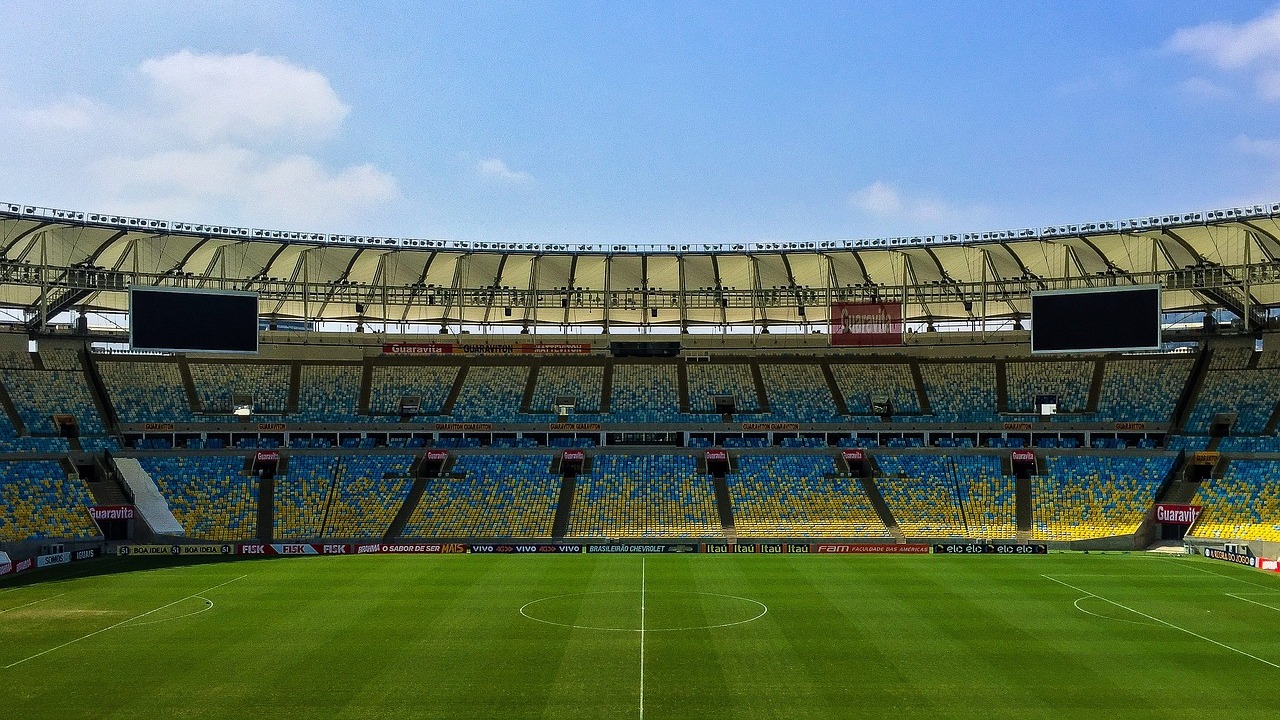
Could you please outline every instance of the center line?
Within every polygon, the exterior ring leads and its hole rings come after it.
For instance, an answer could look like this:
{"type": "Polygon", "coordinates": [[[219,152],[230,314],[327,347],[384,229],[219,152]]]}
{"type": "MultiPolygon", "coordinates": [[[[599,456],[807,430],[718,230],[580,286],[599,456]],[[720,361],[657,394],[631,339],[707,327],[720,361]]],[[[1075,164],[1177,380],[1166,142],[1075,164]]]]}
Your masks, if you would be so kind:
{"type": "Polygon", "coordinates": [[[640,625],[640,679],[639,702],[639,714],[640,720],[644,719],[644,671],[645,649],[645,618],[646,612],[645,605],[646,593],[645,570],[645,559],[642,555],[642,568],[641,599],[640,608],[641,612],[640,625]]]}
{"type": "Polygon", "coordinates": [[[1253,655],[1223,643],[1204,636],[1169,622],[1136,610],[1117,602],[1057,579],[1048,575],[1042,574],[1043,577],[1051,581],[1100,600],[1166,626],[1252,659],[1256,660],[1272,667],[1280,669],[1280,665],[1253,655]]]}

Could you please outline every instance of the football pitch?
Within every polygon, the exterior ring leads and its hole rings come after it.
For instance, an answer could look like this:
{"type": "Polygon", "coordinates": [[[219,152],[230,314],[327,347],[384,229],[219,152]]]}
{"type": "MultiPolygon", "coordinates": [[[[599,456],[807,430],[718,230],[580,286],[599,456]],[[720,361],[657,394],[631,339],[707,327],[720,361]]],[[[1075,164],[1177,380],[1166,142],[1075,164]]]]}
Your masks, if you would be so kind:
{"type": "Polygon", "coordinates": [[[1280,679],[1280,578],[1209,560],[1141,554],[1022,556],[482,555],[325,557],[155,567],[142,559],[107,559],[95,566],[116,571],[90,576],[51,572],[0,585],[0,671],[4,718],[546,718],[656,720],[680,718],[1260,718],[1276,716],[1274,690],[1280,679]]]}

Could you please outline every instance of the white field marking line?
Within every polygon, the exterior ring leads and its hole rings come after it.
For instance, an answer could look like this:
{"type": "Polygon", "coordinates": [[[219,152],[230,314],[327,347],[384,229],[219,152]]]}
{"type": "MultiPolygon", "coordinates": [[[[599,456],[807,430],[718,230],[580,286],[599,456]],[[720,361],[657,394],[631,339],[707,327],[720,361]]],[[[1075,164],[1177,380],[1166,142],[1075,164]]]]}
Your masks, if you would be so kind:
{"type": "Polygon", "coordinates": [[[198,599],[204,601],[205,605],[202,609],[169,618],[129,624],[124,627],[137,627],[174,621],[197,615],[211,610],[214,606],[214,602],[202,596],[195,596],[191,599],[198,599]]]}
{"type": "Polygon", "coordinates": [[[1079,603],[1083,600],[1089,599],[1092,596],[1086,595],[1076,600],[1073,604],[1076,609],[1088,615],[1103,619],[1150,627],[1154,623],[1147,622],[1143,622],[1108,616],[1092,612],[1081,607],[1079,603]]]}
{"type": "Polygon", "coordinates": [[[640,720],[644,719],[644,677],[645,655],[645,619],[646,615],[645,600],[646,596],[645,565],[645,559],[642,555],[641,601],[640,606],[640,671],[639,675],[640,679],[639,696],[639,714],[640,720]]]}
{"type": "MultiPolygon", "coordinates": [[[[1193,564],[1188,564],[1184,566],[1195,571],[1211,575],[1262,588],[1270,590],[1280,590],[1279,587],[1260,584],[1234,576],[1221,573],[1199,567],[1193,564]]],[[[1169,563],[1178,563],[1179,561],[1164,559],[1160,560],[1169,563]]]]}
{"type": "Polygon", "coordinates": [[[1048,575],[1042,574],[1041,576],[1056,583],[1106,602],[1153,621],[1249,658],[1258,661],[1274,668],[1280,669],[1280,665],[1248,653],[1223,643],[1204,636],[1164,620],[1133,609],[1122,604],[1078,587],[1074,586],[1048,575]]]}
{"type": "Polygon", "coordinates": [[[1086,577],[1109,578],[1123,579],[1136,578],[1159,579],[1174,579],[1178,578],[1187,579],[1201,579],[1196,576],[1187,574],[1119,574],[1109,573],[1105,574],[1101,573],[1095,574],[1073,573],[1057,573],[1054,577],[1086,577]]]}
{"type": "MultiPolygon", "coordinates": [[[[519,608],[518,613],[533,621],[553,626],[573,629],[615,632],[640,632],[638,628],[588,626],[554,622],[529,614],[526,609],[537,604],[567,597],[591,595],[616,594],[627,594],[635,592],[628,590],[612,590],[569,593],[540,598],[529,602],[519,608]]],[[[768,606],[759,601],[739,596],[715,593],[691,591],[659,591],[665,593],[674,594],[699,595],[737,600],[753,604],[760,608],[760,612],[751,618],[725,623],[711,625],[662,628],[646,627],[646,634],[661,632],[677,632],[716,629],[746,624],[764,617],[769,610],[768,606]]]]}
{"type": "Polygon", "coordinates": [[[66,592],[34,601],[28,603],[3,610],[0,610],[0,614],[6,613],[33,605],[45,602],[67,594],[66,592]]]}
{"type": "Polygon", "coordinates": [[[219,584],[146,612],[74,639],[4,666],[6,670],[92,637],[154,613],[185,601],[199,596],[206,592],[225,586],[244,578],[247,574],[219,584]]]}
{"type": "MultiPolygon", "coordinates": [[[[1241,596],[1243,594],[1237,594],[1227,593],[1227,596],[1249,603],[1280,612],[1280,607],[1275,606],[1249,599],[1241,596]]],[[[1257,595],[1261,593],[1249,593],[1257,595]]]]}

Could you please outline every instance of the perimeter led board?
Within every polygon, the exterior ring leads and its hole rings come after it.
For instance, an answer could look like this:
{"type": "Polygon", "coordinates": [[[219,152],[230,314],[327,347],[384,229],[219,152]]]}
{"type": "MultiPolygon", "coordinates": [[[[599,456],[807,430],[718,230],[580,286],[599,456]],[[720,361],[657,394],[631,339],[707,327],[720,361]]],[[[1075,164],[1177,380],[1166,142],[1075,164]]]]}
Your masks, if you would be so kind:
{"type": "Polygon", "coordinates": [[[130,345],[134,350],[254,353],[258,351],[258,294],[250,292],[202,291],[179,289],[130,287],[130,345]]]}
{"type": "Polygon", "coordinates": [[[1031,295],[1031,348],[1033,353],[1056,353],[1159,349],[1161,345],[1161,303],[1159,286],[1136,286],[1136,287],[1037,292],[1031,295]]]}

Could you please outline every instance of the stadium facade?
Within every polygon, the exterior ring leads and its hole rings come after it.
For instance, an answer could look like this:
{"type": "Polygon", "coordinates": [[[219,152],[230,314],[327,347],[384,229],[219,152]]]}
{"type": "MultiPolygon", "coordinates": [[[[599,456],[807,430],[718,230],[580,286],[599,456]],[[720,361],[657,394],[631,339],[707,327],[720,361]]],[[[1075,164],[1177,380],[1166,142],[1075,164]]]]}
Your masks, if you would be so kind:
{"type": "Polygon", "coordinates": [[[0,339],[0,545],[11,559],[103,551],[247,554],[435,548],[746,548],[1139,548],[1164,539],[1280,555],[1280,343],[1271,316],[1280,299],[1280,204],[1008,231],[885,239],[636,246],[440,241],[255,230],[0,203],[0,304],[13,320],[0,339]],[[255,294],[262,328],[256,353],[127,350],[131,289],[255,294]],[[1153,289],[1156,345],[1077,347],[1070,353],[1032,353],[1036,297],[1093,298],[1134,287],[1153,289]]]}

